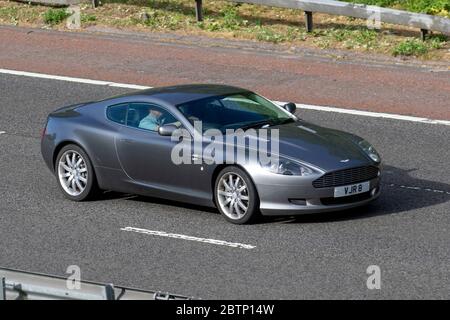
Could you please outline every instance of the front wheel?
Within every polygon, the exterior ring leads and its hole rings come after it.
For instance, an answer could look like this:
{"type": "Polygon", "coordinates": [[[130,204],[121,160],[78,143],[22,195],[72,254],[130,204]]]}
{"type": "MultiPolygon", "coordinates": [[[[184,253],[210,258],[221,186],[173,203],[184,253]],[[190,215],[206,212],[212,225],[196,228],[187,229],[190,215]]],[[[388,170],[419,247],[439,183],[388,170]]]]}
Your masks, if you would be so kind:
{"type": "Polygon", "coordinates": [[[223,169],[219,174],[215,183],[215,198],[217,207],[226,220],[235,224],[242,224],[255,222],[259,215],[259,200],[258,195],[253,183],[245,171],[237,167],[231,166],[223,169]]]}
{"type": "Polygon", "coordinates": [[[67,198],[74,201],[82,201],[87,200],[93,197],[97,190],[96,177],[90,160],[87,154],[81,148],[76,145],[67,145],[60,151],[57,157],[55,167],[55,172],[59,187],[67,198]]]}

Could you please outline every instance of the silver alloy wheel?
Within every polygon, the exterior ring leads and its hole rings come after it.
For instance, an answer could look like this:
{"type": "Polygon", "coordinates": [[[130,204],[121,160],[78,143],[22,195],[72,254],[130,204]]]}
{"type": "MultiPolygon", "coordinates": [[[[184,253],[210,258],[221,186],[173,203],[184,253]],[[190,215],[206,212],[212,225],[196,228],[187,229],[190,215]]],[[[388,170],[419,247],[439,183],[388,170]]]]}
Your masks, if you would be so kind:
{"type": "Polygon", "coordinates": [[[244,217],[248,210],[250,197],[249,199],[248,187],[243,178],[237,174],[232,172],[224,174],[221,178],[217,186],[216,194],[218,201],[220,207],[224,213],[227,217],[234,220],[238,220],[244,217]]]}
{"type": "Polygon", "coordinates": [[[72,196],[76,197],[82,194],[86,188],[89,179],[86,163],[82,156],[78,152],[71,150],[67,150],[61,157],[59,161],[58,168],[58,173],[59,181],[61,185],[65,192],[72,196]]]}

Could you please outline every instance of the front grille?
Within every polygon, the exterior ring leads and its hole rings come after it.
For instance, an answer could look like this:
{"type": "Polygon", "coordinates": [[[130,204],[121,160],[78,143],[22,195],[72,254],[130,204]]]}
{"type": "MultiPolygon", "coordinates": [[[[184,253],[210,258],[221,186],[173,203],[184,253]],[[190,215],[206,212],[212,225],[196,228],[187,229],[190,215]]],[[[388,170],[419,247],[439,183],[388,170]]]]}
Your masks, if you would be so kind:
{"type": "Polygon", "coordinates": [[[366,193],[359,194],[351,196],[336,198],[331,197],[327,198],[321,198],[321,203],[324,205],[335,205],[348,204],[363,201],[371,198],[371,194],[370,192],[366,192],[366,193]]]}
{"type": "Polygon", "coordinates": [[[365,166],[361,167],[346,169],[342,170],[328,173],[313,182],[313,186],[316,188],[334,187],[352,184],[370,180],[376,178],[378,175],[379,169],[374,166],[365,166]]]}

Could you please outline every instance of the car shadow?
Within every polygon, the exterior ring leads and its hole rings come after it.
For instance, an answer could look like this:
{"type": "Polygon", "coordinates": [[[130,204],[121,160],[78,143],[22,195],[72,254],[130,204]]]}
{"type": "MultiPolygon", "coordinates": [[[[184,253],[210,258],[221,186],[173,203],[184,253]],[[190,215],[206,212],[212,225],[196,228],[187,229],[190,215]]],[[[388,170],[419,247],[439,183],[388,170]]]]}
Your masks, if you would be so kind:
{"type": "MultiPolygon", "coordinates": [[[[282,216],[278,217],[268,216],[263,216],[257,224],[274,223],[315,223],[336,222],[346,220],[365,219],[384,215],[404,213],[414,210],[428,207],[450,201],[450,184],[417,178],[410,175],[417,169],[410,169],[408,170],[387,165],[384,165],[381,185],[382,189],[380,197],[375,201],[367,205],[361,207],[340,211],[324,213],[307,214],[295,216],[282,216]]],[[[97,200],[108,200],[121,199],[162,205],[211,213],[218,213],[218,209],[178,202],[159,198],[120,193],[111,191],[103,192],[97,200]]]]}
{"type": "Polygon", "coordinates": [[[210,212],[219,213],[217,209],[203,206],[186,203],[176,201],[153,197],[130,194],[126,194],[113,191],[105,191],[98,196],[95,201],[120,200],[125,200],[132,201],[149,203],[168,206],[200,211],[206,212],[210,212]]]}
{"type": "MultiPolygon", "coordinates": [[[[313,223],[336,222],[346,220],[365,219],[379,216],[404,213],[415,210],[429,207],[450,201],[450,184],[412,177],[410,174],[418,169],[412,169],[408,170],[387,165],[383,166],[383,172],[381,184],[382,191],[380,197],[375,201],[364,206],[342,211],[285,217],[275,218],[276,221],[283,223],[313,223]]],[[[264,217],[262,223],[270,223],[274,221],[272,217],[264,217]]]]}

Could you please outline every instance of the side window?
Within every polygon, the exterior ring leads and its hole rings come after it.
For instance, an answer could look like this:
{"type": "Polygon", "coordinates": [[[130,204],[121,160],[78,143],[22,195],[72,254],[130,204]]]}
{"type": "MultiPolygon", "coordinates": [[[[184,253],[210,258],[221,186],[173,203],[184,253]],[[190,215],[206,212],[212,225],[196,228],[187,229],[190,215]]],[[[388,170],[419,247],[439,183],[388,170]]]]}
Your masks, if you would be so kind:
{"type": "Polygon", "coordinates": [[[111,106],[107,108],[107,118],[111,120],[112,121],[125,125],[126,123],[127,112],[128,106],[127,104],[123,104],[121,105],[117,105],[111,106]]]}
{"type": "Polygon", "coordinates": [[[180,126],[180,122],[173,116],[169,112],[162,108],[151,104],[141,103],[131,103],[128,110],[127,124],[128,126],[153,131],[157,131],[159,126],[169,124],[174,124],[180,126]]]}

